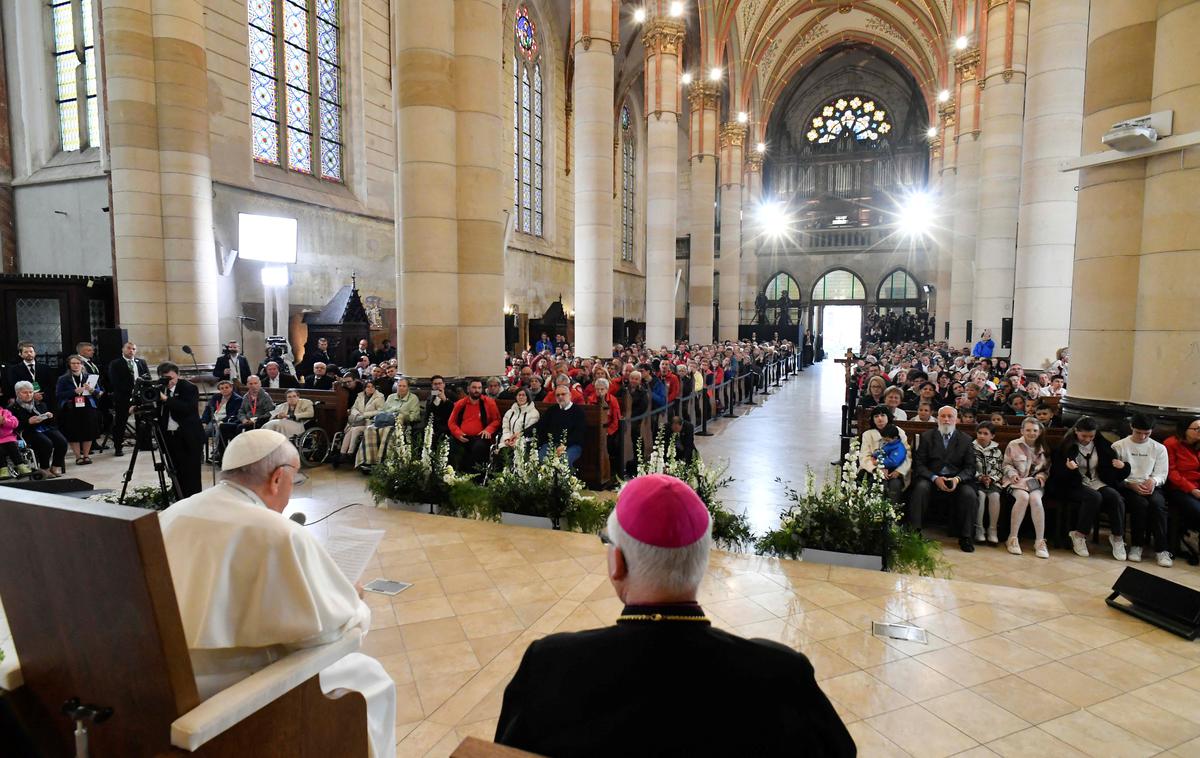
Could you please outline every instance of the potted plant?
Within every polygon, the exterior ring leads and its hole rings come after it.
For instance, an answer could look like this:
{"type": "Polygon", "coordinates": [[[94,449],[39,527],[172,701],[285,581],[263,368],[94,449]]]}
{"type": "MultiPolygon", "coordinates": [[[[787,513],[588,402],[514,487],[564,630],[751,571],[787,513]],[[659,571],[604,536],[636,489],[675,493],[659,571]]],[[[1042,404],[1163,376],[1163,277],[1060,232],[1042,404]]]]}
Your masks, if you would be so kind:
{"type": "Polygon", "coordinates": [[[637,476],[653,474],[665,474],[676,477],[690,486],[697,494],[708,510],[712,521],[713,540],[716,545],[727,550],[737,550],[754,543],[754,537],[747,518],[744,514],[735,514],[722,506],[719,496],[719,491],[732,482],[733,478],[726,475],[727,465],[710,467],[697,455],[687,462],[676,457],[675,435],[668,437],[664,426],[656,435],[653,448],[647,457],[639,444],[637,454],[638,461],[637,476]]]}
{"type": "Polygon", "coordinates": [[[780,515],[780,527],[763,535],[756,543],[757,553],[850,567],[902,572],[914,570],[924,575],[932,575],[947,568],[940,556],[940,547],[935,541],[899,527],[894,504],[885,496],[879,469],[872,475],[859,478],[858,466],[859,442],[854,440],[836,476],[828,477],[818,488],[813,470],[807,470],[804,492],[798,491],[780,480],[790,504],[780,515]]]}
{"type": "Polygon", "coordinates": [[[539,458],[537,444],[526,438],[519,438],[506,464],[488,480],[486,487],[491,500],[491,507],[500,513],[501,523],[544,528],[560,529],[565,519],[569,527],[578,520],[584,488],[583,482],[576,477],[564,455],[554,454],[539,458]]]}
{"type": "Polygon", "coordinates": [[[116,491],[90,496],[90,500],[160,511],[170,506],[174,501],[174,489],[168,489],[164,492],[157,486],[139,486],[127,490],[124,504],[119,502],[120,493],[116,491]]]}
{"type": "Polygon", "coordinates": [[[368,480],[368,487],[377,505],[385,503],[389,507],[413,511],[427,511],[432,514],[448,501],[450,487],[467,477],[458,476],[449,464],[449,442],[444,436],[435,442],[432,425],[427,425],[420,450],[414,450],[407,427],[398,422],[390,436],[387,450],[379,464],[374,467],[368,480]]]}

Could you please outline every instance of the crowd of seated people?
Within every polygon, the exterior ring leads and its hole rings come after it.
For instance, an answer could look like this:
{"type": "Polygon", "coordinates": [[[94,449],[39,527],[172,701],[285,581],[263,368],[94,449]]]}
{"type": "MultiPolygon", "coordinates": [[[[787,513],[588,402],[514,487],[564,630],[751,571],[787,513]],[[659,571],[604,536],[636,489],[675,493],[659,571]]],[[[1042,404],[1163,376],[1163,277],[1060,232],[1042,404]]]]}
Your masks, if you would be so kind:
{"type": "Polygon", "coordinates": [[[1051,368],[1035,372],[991,355],[990,335],[985,332],[971,350],[951,348],[944,343],[871,344],[848,370],[848,407],[862,422],[858,464],[863,476],[879,476],[885,495],[904,508],[909,525],[918,531],[932,508],[942,504],[949,513],[949,531],[964,552],[974,552],[976,544],[999,545],[1001,505],[1010,505],[1006,552],[1022,556],[1020,529],[1028,516],[1037,558],[1049,558],[1047,510],[1051,501],[1065,508],[1067,533],[1074,553],[1087,557],[1089,536],[1096,531],[1101,512],[1108,518],[1110,549],[1115,560],[1141,562],[1145,551],[1161,566],[1169,567],[1180,553],[1196,564],[1200,556],[1200,418],[1185,418],[1164,444],[1150,437],[1157,421],[1139,412],[1128,419],[1128,435],[1111,443],[1091,417],[1079,417],[1065,430],[1058,412],[1058,399],[1065,395],[1068,351],[1060,349],[1051,368]],[[1171,545],[1176,530],[1183,536],[1171,545]],[[1181,528],[1170,529],[1172,517],[1181,528]]]}

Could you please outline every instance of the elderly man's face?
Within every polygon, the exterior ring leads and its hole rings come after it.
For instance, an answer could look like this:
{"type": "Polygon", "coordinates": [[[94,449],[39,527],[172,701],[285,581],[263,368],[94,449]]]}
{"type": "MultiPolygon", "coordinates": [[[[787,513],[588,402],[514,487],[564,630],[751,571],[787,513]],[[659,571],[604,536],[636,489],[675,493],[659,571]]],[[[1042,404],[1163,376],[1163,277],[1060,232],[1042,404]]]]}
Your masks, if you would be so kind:
{"type": "Polygon", "coordinates": [[[937,418],[939,425],[946,426],[951,426],[956,424],[958,420],[958,414],[956,410],[950,407],[942,407],[938,412],[937,418]]]}
{"type": "Polygon", "coordinates": [[[314,364],[313,368],[315,376],[325,376],[327,368],[326,364],[318,362],[314,364]]]}
{"type": "Polygon", "coordinates": [[[232,384],[228,383],[221,383],[218,387],[219,391],[222,396],[226,398],[230,397],[233,391],[232,384]]]}
{"type": "Polygon", "coordinates": [[[261,388],[261,381],[257,375],[251,375],[246,381],[247,391],[253,394],[257,393],[261,388]]]}
{"type": "Polygon", "coordinates": [[[489,380],[487,387],[488,387],[488,394],[494,396],[499,394],[501,390],[501,386],[499,380],[489,380]]]}
{"type": "Polygon", "coordinates": [[[266,372],[269,378],[274,379],[279,375],[279,369],[278,365],[272,362],[266,363],[266,372]]]}
{"type": "Polygon", "coordinates": [[[565,386],[559,385],[555,391],[555,397],[557,402],[560,407],[565,408],[570,404],[570,392],[565,386]]]}
{"type": "Polygon", "coordinates": [[[399,379],[396,384],[396,394],[402,399],[408,396],[409,390],[409,385],[408,381],[404,379],[399,379]]]}

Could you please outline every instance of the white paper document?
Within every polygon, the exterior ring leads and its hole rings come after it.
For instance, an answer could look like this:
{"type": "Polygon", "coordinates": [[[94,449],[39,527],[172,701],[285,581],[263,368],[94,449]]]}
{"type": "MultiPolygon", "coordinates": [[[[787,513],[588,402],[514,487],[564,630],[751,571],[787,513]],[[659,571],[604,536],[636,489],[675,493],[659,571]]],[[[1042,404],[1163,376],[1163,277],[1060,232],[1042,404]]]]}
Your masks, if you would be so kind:
{"type": "Polygon", "coordinates": [[[99,374],[89,374],[86,378],[86,382],[89,387],[93,390],[97,389],[99,378],[100,378],[99,374]]]}
{"type": "Polygon", "coordinates": [[[361,529],[347,526],[335,525],[329,527],[324,546],[335,563],[351,583],[355,583],[359,580],[376,551],[384,536],[384,530],[361,529]]]}

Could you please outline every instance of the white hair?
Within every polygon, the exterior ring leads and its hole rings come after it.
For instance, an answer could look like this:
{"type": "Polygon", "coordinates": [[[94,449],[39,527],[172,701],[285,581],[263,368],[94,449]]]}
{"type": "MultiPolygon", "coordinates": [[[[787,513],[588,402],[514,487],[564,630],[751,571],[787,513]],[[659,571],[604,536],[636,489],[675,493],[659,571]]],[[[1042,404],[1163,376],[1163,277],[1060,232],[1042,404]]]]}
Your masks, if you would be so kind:
{"type": "Polygon", "coordinates": [[[691,545],[679,548],[665,548],[646,544],[630,536],[620,527],[615,507],[608,519],[607,528],[608,537],[614,546],[620,549],[624,557],[630,580],[645,587],[656,589],[673,596],[693,594],[697,591],[707,569],[712,542],[712,528],[711,519],[703,537],[691,545]]]}
{"type": "Polygon", "coordinates": [[[26,389],[33,390],[34,388],[32,383],[28,381],[19,381],[14,384],[13,388],[15,393],[26,389]]]}
{"type": "Polygon", "coordinates": [[[241,467],[222,472],[221,476],[222,480],[229,480],[252,489],[265,483],[274,471],[283,466],[296,464],[299,459],[298,452],[290,441],[286,441],[262,459],[241,467]]]}

